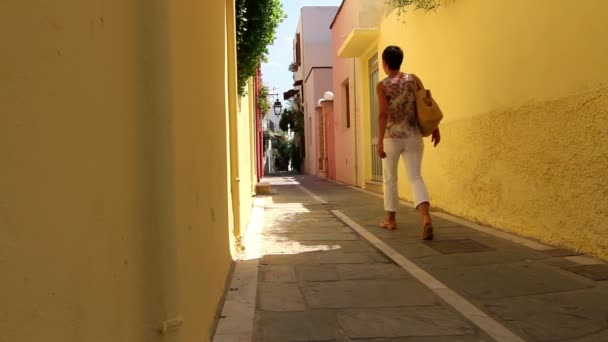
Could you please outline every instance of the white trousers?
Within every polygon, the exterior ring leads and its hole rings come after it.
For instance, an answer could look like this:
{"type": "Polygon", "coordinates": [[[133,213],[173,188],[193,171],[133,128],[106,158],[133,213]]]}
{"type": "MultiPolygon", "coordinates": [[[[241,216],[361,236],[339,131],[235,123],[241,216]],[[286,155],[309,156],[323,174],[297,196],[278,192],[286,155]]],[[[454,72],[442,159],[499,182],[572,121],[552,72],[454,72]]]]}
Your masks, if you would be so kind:
{"type": "Polygon", "coordinates": [[[423,141],[421,136],[412,136],[404,139],[390,138],[383,139],[386,156],[383,160],[384,200],[385,211],[396,212],[399,204],[398,185],[398,164],[400,157],[403,157],[408,180],[413,191],[414,203],[416,207],[420,204],[429,201],[428,193],[421,174],[421,165],[424,146],[423,141]]]}

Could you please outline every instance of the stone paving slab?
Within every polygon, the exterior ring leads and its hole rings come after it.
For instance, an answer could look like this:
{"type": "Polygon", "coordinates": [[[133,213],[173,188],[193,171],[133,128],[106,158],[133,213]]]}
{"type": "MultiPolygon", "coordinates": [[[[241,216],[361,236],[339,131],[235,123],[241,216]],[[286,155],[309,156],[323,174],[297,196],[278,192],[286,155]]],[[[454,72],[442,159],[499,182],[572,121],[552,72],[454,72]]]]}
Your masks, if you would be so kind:
{"type": "Polygon", "coordinates": [[[282,254],[275,254],[271,255],[264,255],[261,261],[261,264],[266,265],[289,265],[312,264],[316,264],[318,263],[314,255],[308,254],[292,254],[288,255],[282,254]]]}
{"type": "Polygon", "coordinates": [[[336,312],[331,310],[314,310],[303,312],[259,312],[256,324],[257,325],[255,340],[266,342],[323,341],[334,341],[338,333],[337,329],[338,325],[337,316],[336,312]]]}
{"type": "Polygon", "coordinates": [[[311,308],[342,308],[365,307],[384,307],[407,306],[435,305],[439,303],[438,298],[422,285],[415,280],[364,280],[318,283],[309,283],[302,288],[306,301],[311,308]]]}
{"type": "Polygon", "coordinates": [[[364,226],[367,230],[371,231],[377,236],[384,239],[389,240],[399,240],[413,242],[419,242],[420,230],[416,229],[404,228],[399,228],[395,230],[390,231],[385,229],[379,228],[375,225],[370,225],[364,226]]]}
{"type": "Polygon", "coordinates": [[[573,266],[578,266],[578,264],[565,258],[559,257],[554,257],[556,258],[552,258],[540,260],[543,264],[551,266],[558,268],[563,268],[573,266]]]}
{"type": "Polygon", "coordinates": [[[295,267],[292,265],[268,265],[264,266],[261,266],[262,276],[264,282],[277,283],[283,283],[296,282],[296,278],[295,267]]]}
{"type": "Polygon", "coordinates": [[[412,279],[411,275],[400,267],[394,264],[384,264],[380,265],[374,264],[370,264],[354,265],[351,264],[347,265],[337,265],[336,268],[341,279],[348,280],[360,280],[383,279],[402,279],[407,278],[412,279]]]}
{"type": "Polygon", "coordinates": [[[322,231],[327,232],[343,230],[349,228],[342,224],[322,225],[313,222],[309,223],[293,223],[283,222],[283,223],[272,225],[266,225],[265,232],[271,232],[285,230],[287,229],[295,231],[300,230],[310,230],[310,229],[322,231]]]}
{"type": "MultiPolygon", "coordinates": [[[[312,211],[310,209],[304,208],[307,211],[294,213],[292,208],[287,208],[281,210],[277,209],[274,214],[278,217],[291,217],[293,218],[292,222],[304,222],[317,219],[335,219],[335,217],[325,209],[320,209],[312,211]]],[[[273,213],[271,210],[268,214],[272,217],[273,213]]]]}
{"type": "Polygon", "coordinates": [[[453,269],[459,267],[477,267],[528,261],[541,259],[536,253],[531,251],[515,250],[510,251],[500,250],[493,250],[493,251],[470,253],[444,255],[444,254],[425,256],[418,258],[412,260],[423,268],[430,270],[434,270],[453,269]]]}
{"type": "MultiPolygon", "coordinates": [[[[590,278],[565,270],[569,268],[584,270],[577,260],[568,258],[574,253],[557,248],[543,252],[440,218],[434,218],[436,240],[455,239],[471,239],[494,249],[494,251],[448,254],[441,254],[416,239],[419,232],[419,219],[410,207],[399,207],[398,214],[399,231],[389,232],[375,227],[383,213],[382,200],[362,192],[334,185],[325,188],[330,182],[305,177],[302,181],[306,187],[329,202],[330,206],[339,210],[387,244],[448,286],[464,296],[506,326],[530,341],[608,341],[608,329],[605,325],[608,320],[607,297],[608,281],[590,278]]],[[[357,341],[465,341],[492,340],[481,334],[473,336],[463,336],[458,339],[454,336],[375,338],[357,339],[357,341]]]]}
{"type": "Polygon", "coordinates": [[[383,263],[388,263],[389,261],[378,253],[376,252],[352,252],[333,251],[327,252],[318,253],[318,259],[319,263],[324,264],[362,264],[378,262],[383,263]]]}
{"type": "MultiPolygon", "coordinates": [[[[484,304],[485,309],[495,314],[519,328],[540,341],[566,340],[592,337],[607,336],[608,328],[608,289],[587,289],[579,291],[505,299],[494,300],[484,304]]],[[[608,341],[603,339],[591,339],[588,341],[608,341]]]]}
{"type": "MultiPolygon", "coordinates": [[[[459,224],[452,221],[437,217],[433,217],[433,226],[437,228],[462,228],[463,226],[459,224]]],[[[471,228],[465,227],[466,228],[470,229],[471,228]]],[[[445,229],[448,230],[450,229],[445,229]]]]}
{"type": "MultiPolygon", "coordinates": [[[[333,215],[329,214],[315,214],[317,215],[307,216],[301,216],[291,222],[294,224],[299,224],[318,223],[323,223],[327,222],[327,219],[334,219],[333,215]]],[[[336,221],[331,221],[332,223],[336,223],[336,221]]]]}
{"type": "Polygon", "coordinates": [[[371,338],[394,337],[429,336],[444,335],[472,335],[476,333],[476,329],[457,314],[448,311],[443,307],[414,307],[359,309],[350,309],[339,312],[338,318],[348,338],[371,338]]]}
{"type": "Polygon", "coordinates": [[[296,234],[283,234],[287,238],[296,241],[312,241],[321,240],[332,241],[330,240],[339,241],[352,241],[359,240],[359,238],[356,234],[352,233],[300,233],[296,234]]]}
{"type": "Polygon", "coordinates": [[[309,195],[301,196],[302,191],[295,186],[274,187],[280,193],[272,198],[275,203],[265,216],[266,231],[262,242],[264,251],[274,253],[263,257],[258,295],[255,341],[471,341],[493,341],[489,337],[424,286],[370,245],[357,234],[352,233],[327,210],[334,208],[340,210],[419,266],[519,335],[530,341],[558,340],[606,341],[606,303],[608,282],[596,282],[558,268],[577,265],[562,257],[553,257],[440,218],[435,219],[436,240],[470,239],[495,250],[443,255],[418,239],[420,220],[416,212],[408,207],[401,207],[398,213],[399,231],[391,232],[375,227],[383,213],[382,200],[364,193],[328,182],[302,178],[303,185],[330,203],[326,205],[313,204],[309,195]],[[353,240],[335,240],[341,234],[353,236],[353,240]],[[305,235],[328,235],[333,237],[313,236],[315,240],[307,240],[305,235]],[[560,324],[571,329],[569,334],[566,328],[553,328],[560,324]],[[558,323],[571,318],[569,323],[558,323]]]}
{"type": "Polygon", "coordinates": [[[608,280],[608,264],[595,264],[591,265],[581,265],[565,267],[563,269],[570,272],[577,274],[596,281],[604,281],[608,280]]]}
{"type": "Polygon", "coordinates": [[[334,226],[342,227],[346,227],[343,223],[338,221],[334,222],[335,221],[330,221],[328,222],[319,222],[315,224],[315,226],[322,227],[336,227],[334,226]]]}
{"type": "Polygon", "coordinates": [[[531,264],[509,264],[474,267],[464,267],[435,270],[434,274],[442,281],[446,281],[450,286],[476,299],[484,299],[521,296],[557,292],[572,291],[591,287],[589,283],[569,276],[558,270],[542,265],[529,263],[531,264]]]}
{"type": "MultiPolygon", "coordinates": [[[[513,250],[527,252],[536,255],[535,259],[548,258],[548,256],[536,250],[531,249],[528,247],[482,232],[465,227],[463,230],[463,234],[459,237],[468,237],[476,241],[495,249],[508,251],[513,250]],[[464,233],[467,229],[471,231],[468,235],[464,233]]],[[[452,227],[442,230],[437,230],[438,234],[436,240],[438,240],[455,237],[457,235],[449,235],[450,230],[455,229],[461,229],[456,227],[452,227]],[[446,236],[446,231],[448,235],[446,236]]]]}
{"type": "Polygon", "coordinates": [[[297,223],[316,222],[315,220],[330,220],[334,218],[330,214],[326,213],[321,213],[311,212],[305,208],[301,208],[299,209],[293,209],[277,210],[266,212],[266,219],[268,223],[281,222],[297,223]]]}
{"type": "Polygon", "coordinates": [[[542,253],[550,257],[558,257],[573,256],[577,256],[581,254],[567,249],[566,249],[554,248],[556,249],[552,249],[540,251],[540,253],[542,253]]]}
{"type": "Polygon", "coordinates": [[[332,281],[336,281],[340,280],[340,276],[337,269],[335,265],[297,265],[296,269],[298,280],[303,281],[315,282],[332,281]]]}
{"type": "Polygon", "coordinates": [[[371,253],[369,254],[373,261],[377,263],[393,263],[393,261],[391,260],[386,256],[382,253],[379,252],[375,253],[371,253]]]}
{"type": "Polygon", "coordinates": [[[307,226],[291,227],[283,226],[281,227],[274,227],[265,229],[263,233],[264,235],[281,234],[304,234],[308,233],[317,234],[325,234],[329,233],[333,234],[340,233],[352,233],[351,229],[347,227],[321,227],[307,226]]]}
{"type": "Polygon", "coordinates": [[[423,243],[417,242],[398,240],[384,240],[387,244],[398,252],[406,257],[411,258],[422,258],[432,256],[436,256],[441,255],[438,251],[423,243]]]}
{"type": "Polygon", "coordinates": [[[443,254],[465,253],[478,252],[483,252],[492,250],[492,248],[482,244],[474,240],[470,239],[449,239],[445,240],[440,240],[430,241],[426,242],[427,245],[443,254]]]}
{"type": "Polygon", "coordinates": [[[467,335],[463,336],[424,336],[408,337],[386,338],[357,339],[352,341],[361,342],[489,342],[494,340],[480,333],[479,335],[471,336],[467,335]]]}
{"type": "Polygon", "coordinates": [[[456,224],[444,227],[439,226],[433,221],[434,228],[436,229],[435,238],[437,240],[450,239],[454,239],[471,238],[477,241],[478,240],[483,238],[490,237],[490,235],[482,232],[474,231],[472,233],[471,228],[466,227],[456,224]]]}
{"type": "Polygon", "coordinates": [[[363,252],[374,251],[375,249],[368,243],[359,239],[360,240],[348,241],[319,241],[315,240],[307,241],[301,241],[298,243],[302,246],[326,246],[332,250],[338,250],[344,252],[363,252]]]}
{"type": "Polygon", "coordinates": [[[259,302],[259,309],[267,311],[304,311],[306,308],[304,300],[299,288],[296,284],[270,283],[261,283],[258,290],[259,302]]]}
{"type": "MultiPolygon", "coordinates": [[[[264,246],[261,248],[265,255],[274,255],[299,254],[310,253],[320,251],[328,251],[337,250],[348,251],[342,247],[345,242],[358,242],[356,241],[294,241],[278,234],[276,235],[263,235],[263,239],[265,240],[264,246]]],[[[366,250],[351,250],[354,251],[368,251],[366,250]]],[[[347,248],[352,247],[347,244],[347,248]]],[[[357,248],[353,246],[352,249],[357,248]]]]}

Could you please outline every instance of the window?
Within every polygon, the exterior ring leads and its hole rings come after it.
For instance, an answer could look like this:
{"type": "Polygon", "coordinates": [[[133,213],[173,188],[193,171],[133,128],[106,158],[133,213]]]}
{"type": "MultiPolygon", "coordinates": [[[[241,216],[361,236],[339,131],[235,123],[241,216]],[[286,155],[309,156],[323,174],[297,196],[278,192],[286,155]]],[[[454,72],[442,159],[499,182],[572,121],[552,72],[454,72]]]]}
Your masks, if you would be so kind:
{"type": "Polygon", "coordinates": [[[348,78],[343,82],[342,86],[343,102],[342,104],[343,112],[345,116],[345,126],[346,128],[350,128],[351,124],[350,101],[350,93],[349,80],[348,78]]]}
{"type": "Polygon", "coordinates": [[[371,162],[372,168],[371,181],[382,182],[383,178],[382,161],[377,152],[378,128],[378,106],[376,85],[379,81],[379,73],[377,56],[369,60],[369,77],[370,107],[370,122],[371,152],[371,162]]]}
{"type": "Polygon", "coordinates": [[[300,33],[297,33],[296,36],[295,56],[295,62],[297,66],[301,66],[301,49],[300,44],[301,46],[300,37],[300,33]]]}

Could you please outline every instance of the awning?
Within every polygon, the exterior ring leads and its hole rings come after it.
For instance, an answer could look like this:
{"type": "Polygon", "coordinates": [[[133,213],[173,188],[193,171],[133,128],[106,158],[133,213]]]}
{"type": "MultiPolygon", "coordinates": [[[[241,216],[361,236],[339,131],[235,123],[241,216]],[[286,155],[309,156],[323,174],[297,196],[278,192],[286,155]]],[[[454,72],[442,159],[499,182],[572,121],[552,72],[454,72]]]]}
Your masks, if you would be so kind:
{"type": "Polygon", "coordinates": [[[292,89],[288,91],[283,93],[283,97],[285,101],[286,100],[293,98],[299,91],[295,89],[292,89]]]}
{"type": "Polygon", "coordinates": [[[372,45],[377,39],[380,32],[378,28],[356,28],[351,31],[338,50],[338,56],[344,58],[354,58],[361,57],[365,52],[369,50],[372,45]]]}

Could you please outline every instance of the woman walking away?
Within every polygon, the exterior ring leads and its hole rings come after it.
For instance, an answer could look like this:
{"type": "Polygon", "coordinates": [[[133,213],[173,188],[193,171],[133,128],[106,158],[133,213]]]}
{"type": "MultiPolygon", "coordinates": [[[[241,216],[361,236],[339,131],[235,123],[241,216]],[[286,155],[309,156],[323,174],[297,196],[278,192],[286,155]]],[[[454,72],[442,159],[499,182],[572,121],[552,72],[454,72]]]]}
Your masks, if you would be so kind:
{"type": "MultiPolygon", "coordinates": [[[[433,240],[433,229],[429,209],[430,204],[427,190],[421,175],[421,165],[424,145],[421,133],[418,127],[416,109],[416,92],[420,84],[415,75],[401,72],[400,69],[404,55],[402,49],[397,46],[389,46],[383,51],[382,58],[384,71],[388,76],[377,84],[377,92],[379,108],[379,129],[377,150],[379,157],[383,159],[384,181],[384,206],[386,213],[379,226],[390,230],[397,229],[396,214],[399,205],[398,188],[398,163],[401,156],[403,158],[407,172],[407,176],[413,190],[413,195],[416,208],[421,213],[423,226],[421,234],[421,240],[433,240]]],[[[436,147],[441,138],[438,127],[432,134],[432,141],[436,147]]]]}

